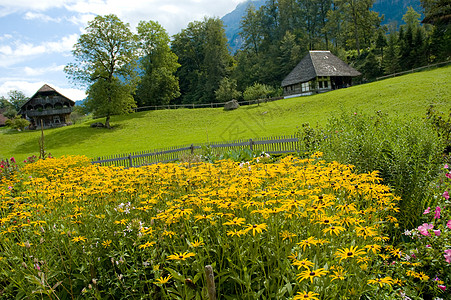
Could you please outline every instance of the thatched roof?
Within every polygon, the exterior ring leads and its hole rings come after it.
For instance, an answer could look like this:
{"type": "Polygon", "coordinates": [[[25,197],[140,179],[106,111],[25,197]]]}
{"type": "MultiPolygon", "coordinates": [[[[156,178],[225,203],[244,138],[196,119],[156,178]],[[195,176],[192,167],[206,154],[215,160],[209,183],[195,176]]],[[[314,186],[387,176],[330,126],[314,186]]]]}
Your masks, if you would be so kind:
{"type": "Polygon", "coordinates": [[[343,76],[352,77],[361,75],[361,73],[351,67],[334,55],[329,51],[310,51],[288,75],[282,82],[282,87],[309,81],[319,76],[343,76]]]}

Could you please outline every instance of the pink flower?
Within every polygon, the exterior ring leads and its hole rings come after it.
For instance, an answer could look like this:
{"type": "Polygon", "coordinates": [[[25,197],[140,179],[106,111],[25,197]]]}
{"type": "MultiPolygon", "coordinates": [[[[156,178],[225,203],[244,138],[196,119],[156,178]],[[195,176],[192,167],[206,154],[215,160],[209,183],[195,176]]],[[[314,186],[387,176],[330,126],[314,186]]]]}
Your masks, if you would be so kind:
{"type": "Polygon", "coordinates": [[[443,197],[447,200],[449,199],[449,195],[448,191],[446,191],[443,193],[443,197]]]}
{"type": "Polygon", "coordinates": [[[448,164],[445,164],[444,167],[446,169],[450,168],[449,167],[448,164]]]}
{"type": "Polygon", "coordinates": [[[435,210],[435,214],[434,218],[436,219],[439,219],[440,217],[440,215],[441,209],[438,205],[435,210]]]}
{"type": "Polygon", "coordinates": [[[441,235],[441,231],[439,230],[435,230],[433,231],[436,236],[440,236],[441,235]]]}
{"type": "Polygon", "coordinates": [[[422,213],[424,214],[428,214],[430,211],[430,207],[429,207],[422,213]]]}
{"type": "Polygon", "coordinates": [[[11,157],[10,161],[13,163],[16,163],[15,159],[13,158],[15,157],[11,157]]]}
{"type": "Polygon", "coordinates": [[[446,286],[442,285],[438,285],[438,289],[439,287],[442,291],[446,291],[446,286]]]}
{"type": "Polygon", "coordinates": [[[451,221],[450,219],[447,223],[447,226],[450,230],[451,228],[451,221]]]}
{"type": "Polygon", "coordinates": [[[450,180],[451,178],[451,173],[446,173],[445,176],[449,178],[450,180]]]}
{"type": "Polygon", "coordinates": [[[418,229],[420,233],[421,234],[425,236],[431,236],[431,235],[428,231],[429,229],[433,229],[434,226],[432,224],[424,223],[424,224],[419,226],[418,229]]]}
{"type": "Polygon", "coordinates": [[[444,250],[445,253],[444,256],[447,263],[451,263],[451,249],[444,250]]]}

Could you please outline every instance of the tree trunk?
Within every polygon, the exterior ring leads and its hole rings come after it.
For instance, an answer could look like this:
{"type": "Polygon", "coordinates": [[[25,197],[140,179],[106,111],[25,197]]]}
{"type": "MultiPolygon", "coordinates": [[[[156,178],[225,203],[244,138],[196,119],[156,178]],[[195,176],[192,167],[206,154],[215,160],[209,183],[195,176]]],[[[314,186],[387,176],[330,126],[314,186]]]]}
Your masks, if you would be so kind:
{"type": "Polygon", "coordinates": [[[105,125],[106,128],[110,129],[111,128],[110,124],[109,120],[110,122],[110,115],[108,114],[106,118],[105,125]]]}

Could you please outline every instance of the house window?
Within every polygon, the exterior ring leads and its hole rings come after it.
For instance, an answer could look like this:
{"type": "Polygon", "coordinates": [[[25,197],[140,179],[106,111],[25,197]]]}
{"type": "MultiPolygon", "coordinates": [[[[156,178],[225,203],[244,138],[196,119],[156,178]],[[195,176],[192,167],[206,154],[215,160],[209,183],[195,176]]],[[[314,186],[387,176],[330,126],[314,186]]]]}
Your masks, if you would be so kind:
{"type": "Polygon", "coordinates": [[[319,76],[318,79],[318,85],[319,89],[325,89],[329,87],[329,77],[325,76],[319,76]]]}
{"type": "Polygon", "coordinates": [[[302,92],[308,92],[310,90],[309,83],[310,82],[303,82],[301,86],[302,92]]]}

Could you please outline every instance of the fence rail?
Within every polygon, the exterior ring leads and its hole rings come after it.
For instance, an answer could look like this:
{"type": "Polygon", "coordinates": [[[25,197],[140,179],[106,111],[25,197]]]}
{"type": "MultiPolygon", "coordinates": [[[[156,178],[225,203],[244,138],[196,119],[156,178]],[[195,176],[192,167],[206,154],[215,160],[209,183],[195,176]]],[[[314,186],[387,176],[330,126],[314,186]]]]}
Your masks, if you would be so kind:
{"type": "MultiPolygon", "coordinates": [[[[154,110],[174,109],[185,108],[189,109],[204,108],[213,108],[224,107],[226,102],[221,102],[217,103],[195,104],[194,103],[190,104],[171,104],[155,106],[151,106],[139,107],[134,109],[135,112],[154,110]]],[[[258,99],[256,100],[242,101],[238,102],[240,106],[244,106],[262,103],[270,102],[280,100],[284,97],[275,97],[273,98],[258,99]]]]}
{"type": "Polygon", "coordinates": [[[105,166],[122,166],[128,168],[160,163],[165,163],[175,161],[185,156],[202,154],[206,148],[213,154],[220,154],[232,150],[241,150],[248,149],[252,151],[263,152],[270,154],[278,154],[296,152],[300,150],[299,139],[294,136],[281,136],[277,137],[273,137],[231,141],[227,142],[219,142],[199,144],[194,144],[139,152],[101,157],[91,161],[92,164],[99,164],[105,166]]]}

